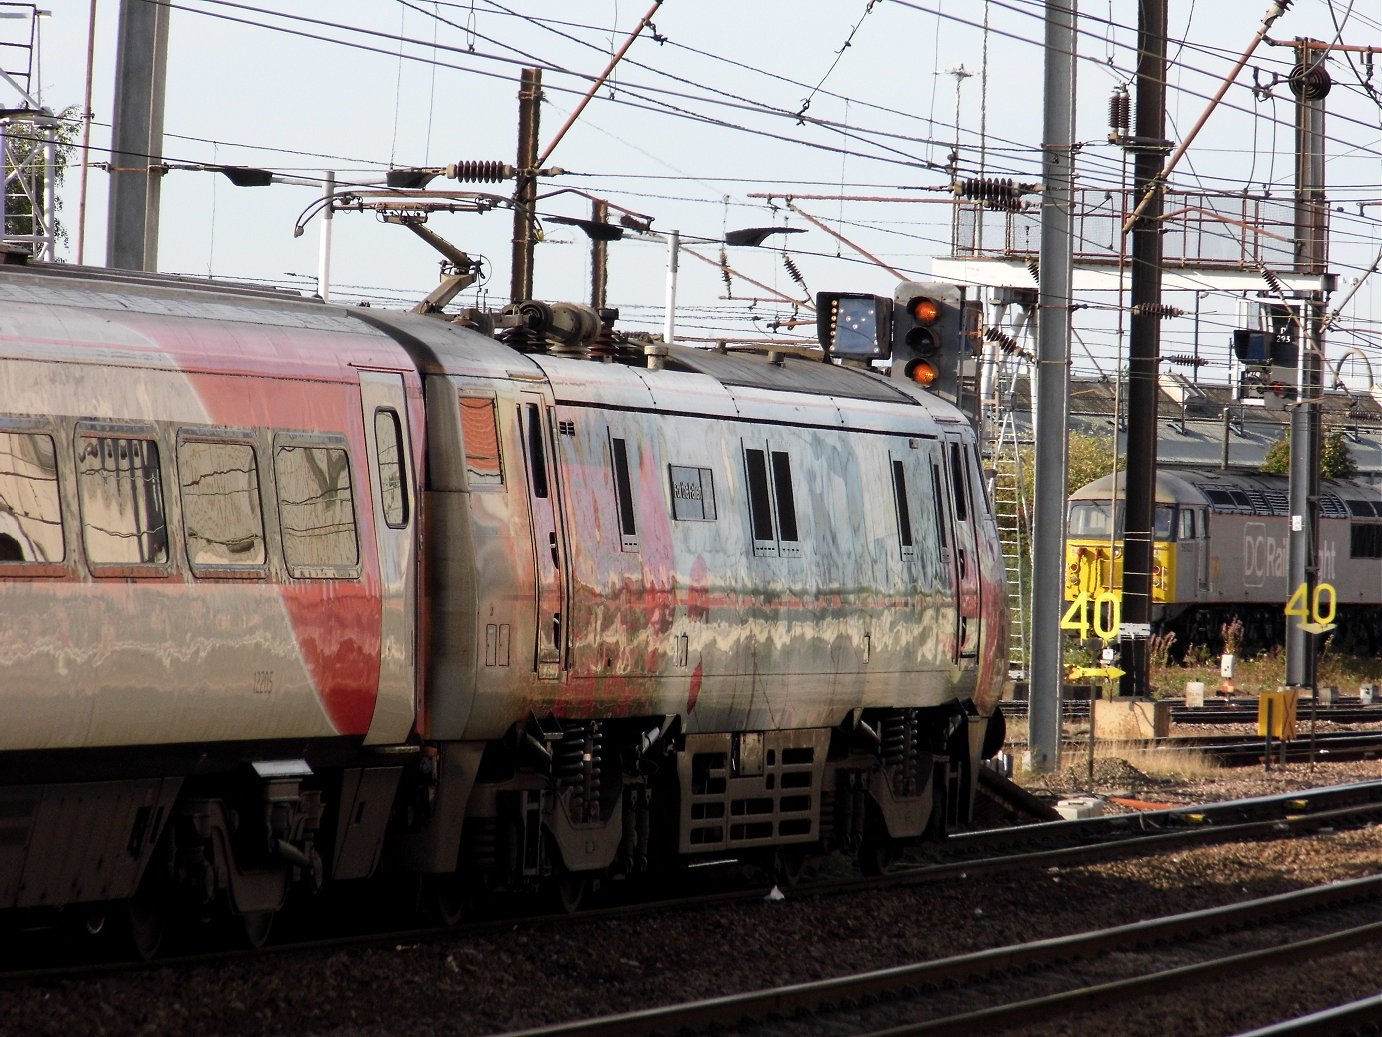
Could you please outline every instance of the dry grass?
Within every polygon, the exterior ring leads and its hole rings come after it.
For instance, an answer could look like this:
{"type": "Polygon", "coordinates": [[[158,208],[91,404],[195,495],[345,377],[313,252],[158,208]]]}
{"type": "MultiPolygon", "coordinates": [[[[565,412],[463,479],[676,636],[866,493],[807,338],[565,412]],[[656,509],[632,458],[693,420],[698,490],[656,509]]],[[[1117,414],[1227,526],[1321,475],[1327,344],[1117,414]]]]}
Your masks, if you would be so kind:
{"type": "MultiPolygon", "coordinates": [[[[1147,777],[1158,781],[1179,782],[1217,779],[1227,770],[1201,751],[1182,747],[1161,746],[1154,741],[1125,741],[1101,740],[1094,743],[1094,770],[1106,770],[1108,764],[1122,760],[1147,777]]],[[[1015,745],[1014,780],[1023,785],[1041,785],[1049,779],[1048,774],[1031,770],[1023,765],[1021,750],[1027,746],[1029,730],[1025,719],[1009,719],[1007,729],[1009,752],[1015,745]]],[[[1070,740],[1061,753],[1063,769],[1081,772],[1089,770],[1088,743],[1089,725],[1082,723],[1077,726],[1065,725],[1063,740],[1070,740]]]]}
{"type": "MultiPolygon", "coordinates": [[[[1335,653],[1326,648],[1317,660],[1317,686],[1337,688],[1340,694],[1355,696],[1363,683],[1382,683],[1382,658],[1369,658],[1335,653]]],[[[1219,692],[1223,683],[1220,671],[1220,660],[1191,656],[1184,665],[1170,664],[1150,668],[1149,681],[1156,697],[1179,698],[1184,695],[1185,684],[1190,681],[1204,681],[1207,698],[1219,692]]],[[[1285,682],[1286,660],[1284,651],[1279,648],[1236,661],[1233,684],[1236,694],[1258,694],[1264,691],[1274,691],[1285,682]]]]}

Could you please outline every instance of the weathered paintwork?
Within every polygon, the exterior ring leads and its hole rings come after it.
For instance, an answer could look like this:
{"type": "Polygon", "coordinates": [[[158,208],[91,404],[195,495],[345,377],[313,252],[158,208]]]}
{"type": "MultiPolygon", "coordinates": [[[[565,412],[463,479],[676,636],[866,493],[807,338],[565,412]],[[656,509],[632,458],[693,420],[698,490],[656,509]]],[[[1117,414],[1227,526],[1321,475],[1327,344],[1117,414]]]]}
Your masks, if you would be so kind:
{"type": "Polygon", "coordinates": [[[659,365],[626,348],[620,363],[512,345],[435,317],[340,309],[268,293],[78,269],[0,269],[0,440],[11,452],[0,492],[0,908],[130,898],[158,846],[173,847],[185,880],[164,892],[170,903],[193,888],[245,915],[277,909],[291,881],[369,875],[383,858],[428,873],[475,866],[518,888],[554,872],[643,868],[653,845],[703,853],[825,840],[853,849],[864,839],[908,838],[968,821],[980,755],[995,752],[1002,725],[988,726],[1006,670],[1007,616],[1001,557],[972,432],[955,409],[876,373],[793,358],[673,348],[659,365]],[[75,851],[64,837],[95,801],[113,822],[75,851]],[[768,803],[779,820],[765,827],[715,821],[768,803]],[[274,809],[236,812],[245,799],[274,809]]]}
{"type": "Polygon", "coordinates": [[[966,428],[928,398],[859,371],[834,370],[836,394],[773,391],[760,385],[735,385],[686,369],[655,370],[552,355],[521,356],[475,334],[423,321],[377,316],[413,337],[427,384],[429,412],[429,613],[422,731],[432,739],[494,739],[530,714],[581,717],[679,715],[689,731],[760,730],[833,726],[856,707],[931,706],[971,699],[986,713],[1000,694],[1007,618],[994,525],[966,428]],[[752,550],[745,480],[745,445],[789,454],[798,530],[790,551],[752,550]],[[502,484],[470,485],[459,413],[461,397],[493,401],[503,472],[502,484]],[[714,520],[676,519],[672,469],[710,472],[717,511],[714,520]],[[890,458],[906,469],[912,521],[924,535],[906,558],[900,543],[890,458]],[[622,529],[611,452],[615,439],[625,443],[634,531],[622,529]],[[952,485],[949,464],[966,465],[967,519],[933,488],[952,485]],[[534,495],[533,467],[548,470],[549,497],[534,495]],[[848,396],[855,385],[872,398],[848,396]]]}
{"type": "MultiPolygon", "coordinates": [[[[0,282],[0,397],[7,426],[50,435],[57,451],[64,536],[63,559],[34,579],[29,565],[0,563],[0,605],[6,616],[0,654],[0,689],[7,721],[0,730],[0,749],[47,749],[204,742],[292,740],[366,735],[382,699],[388,704],[387,739],[404,740],[412,726],[414,682],[411,672],[390,674],[381,696],[381,612],[404,610],[406,590],[397,583],[382,595],[373,511],[357,504],[358,570],[351,579],[293,579],[273,551],[257,571],[193,575],[182,537],[170,537],[166,562],[129,569],[93,566],[86,557],[81,508],[71,461],[75,435],[114,428],[158,444],[167,527],[179,529],[177,436],[227,429],[253,445],[266,472],[273,449],[272,430],[336,434],[351,448],[354,486],[369,487],[357,365],[399,368],[418,385],[406,357],[391,341],[356,320],[312,306],[206,296],[139,291],[116,284],[91,292],[14,273],[0,282]]],[[[268,542],[272,545],[278,516],[265,481],[260,487],[268,542]]],[[[411,659],[412,644],[391,647],[393,655],[411,659]]]]}

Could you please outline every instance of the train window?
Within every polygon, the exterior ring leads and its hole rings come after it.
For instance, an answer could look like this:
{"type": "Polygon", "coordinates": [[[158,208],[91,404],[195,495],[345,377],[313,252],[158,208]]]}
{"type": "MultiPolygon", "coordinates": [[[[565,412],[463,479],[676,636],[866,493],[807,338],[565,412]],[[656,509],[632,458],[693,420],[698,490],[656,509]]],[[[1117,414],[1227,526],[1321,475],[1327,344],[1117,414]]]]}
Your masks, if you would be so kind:
{"type": "Polygon", "coordinates": [[[404,478],[402,435],[399,413],[390,408],[378,408],[375,413],[375,442],[377,455],[376,459],[381,491],[381,508],[386,524],[392,528],[402,528],[407,525],[409,516],[407,489],[404,478]]]}
{"type": "Polygon", "coordinates": [[[1067,521],[1067,536],[1074,538],[1106,538],[1114,534],[1113,523],[1113,509],[1108,502],[1096,501],[1079,501],[1070,503],[1067,521]]]}
{"type": "Polygon", "coordinates": [[[717,517],[712,470],[705,468],[674,465],[669,465],[673,518],[680,521],[687,520],[712,521],[717,517]]]}
{"type": "Polygon", "coordinates": [[[773,451],[771,455],[776,498],[779,540],[793,544],[798,541],[798,535],[789,456],[786,452],[773,451]]]}
{"type": "Polygon", "coordinates": [[[947,551],[949,547],[947,524],[943,511],[943,485],[944,479],[939,454],[934,454],[932,465],[932,486],[934,498],[937,505],[935,509],[937,538],[941,552],[947,551]]]}
{"type": "Polygon", "coordinates": [[[895,507],[903,558],[914,558],[914,549],[913,532],[907,490],[905,470],[902,461],[893,458],[891,462],[895,500],[895,507]]]}
{"type": "Polygon", "coordinates": [[[495,411],[494,399],[461,396],[459,403],[468,484],[470,488],[503,487],[504,478],[495,411]]]}
{"type": "Polygon", "coordinates": [[[774,535],[771,511],[771,502],[769,493],[765,450],[757,449],[746,449],[745,453],[748,481],[750,514],[753,540],[758,541],[774,541],[774,535]]]}
{"type": "Polygon", "coordinates": [[[351,575],[359,560],[349,456],[345,449],[280,442],[275,447],[275,465],[285,560],[293,577],[317,577],[336,578],[351,575]]]}
{"type": "Polygon", "coordinates": [[[232,566],[262,566],[266,560],[259,482],[253,446],[242,443],[190,440],[180,440],[177,450],[184,531],[189,562],[193,568],[232,566]]]}
{"type": "Polygon", "coordinates": [[[769,451],[745,447],[745,457],[748,480],[750,515],[755,554],[800,557],[799,536],[789,453],[782,451],[769,451]]]}
{"type": "Polygon", "coordinates": [[[1180,518],[1179,539],[1183,541],[1196,539],[1195,518],[1195,512],[1191,509],[1185,508],[1180,510],[1180,518]]]}
{"type": "Polygon", "coordinates": [[[1382,558],[1382,524],[1372,523],[1356,523],[1350,529],[1350,558],[1382,558]]]}
{"type": "Polygon", "coordinates": [[[1156,505],[1154,511],[1154,540],[1166,541],[1175,539],[1176,521],[1176,507],[1168,505],[1156,505]]]}
{"type": "Polygon", "coordinates": [[[968,520],[968,494],[966,485],[967,479],[959,443],[951,443],[950,448],[950,469],[953,481],[954,517],[957,522],[963,522],[968,520]]]}
{"type": "Polygon", "coordinates": [[[549,494],[546,460],[546,455],[543,442],[541,416],[537,404],[526,404],[526,432],[533,496],[538,499],[546,499],[549,494]]]}
{"type": "Polygon", "coordinates": [[[611,437],[611,450],[613,465],[615,495],[620,527],[622,550],[635,552],[638,548],[637,532],[630,478],[627,444],[624,438],[611,437]]]}
{"type": "Polygon", "coordinates": [[[158,444],[150,439],[109,436],[79,435],[76,440],[78,484],[88,562],[95,566],[165,564],[168,560],[168,541],[158,444]]]}
{"type": "Polygon", "coordinates": [[[0,432],[0,563],[57,563],[64,560],[65,552],[54,442],[49,435],[17,432],[0,432]]]}

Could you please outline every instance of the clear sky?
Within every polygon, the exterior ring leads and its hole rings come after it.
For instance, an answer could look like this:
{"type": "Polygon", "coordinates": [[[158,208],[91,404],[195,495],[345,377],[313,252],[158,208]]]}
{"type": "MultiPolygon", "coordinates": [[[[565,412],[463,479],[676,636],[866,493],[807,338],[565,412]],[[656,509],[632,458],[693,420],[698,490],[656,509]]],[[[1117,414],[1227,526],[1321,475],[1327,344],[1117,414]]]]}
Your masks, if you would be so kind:
{"type": "MultiPolygon", "coordinates": [[[[665,0],[616,72],[547,159],[567,172],[541,182],[543,216],[588,217],[590,193],[653,218],[653,230],[680,230],[688,248],[715,262],[682,256],[677,335],[690,339],[791,337],[792,299],[829,288],[890,294],[898,278],[860,253],[921,280],[950,248],[949,160],[956,141],[958,175],[1039,179],[1044,6],[1035,0],[877,0],[873,2],[665,0]],[[717,263],[725,230],[786,225],[806,232],[771,238],[763,248],[729,248],[730,287],[717,263]],[[849,241],[840,241],[785,204],[789,198],[849,241]]],[[[437,166],[464,160],[515,161],[518,77],[523,67],[543,67],[542,151],[650,6],[630,0],[167,0],[172,7],[164,151],[168,163],[246,165],[311,179],[333,169],[341,182],[377,181],[389,166],[437,166]]],[[[294,239],[293,226],[321,192],[309,185],[238,188],[215,173],[174,169],[164,179],[159,265],[165,271],[254,280],[315,291],[320,218],[294,239]]],[[[1172,178],[1182,190],[1249,191],[1289,200],[1294,180],[1293,98],[1282,79],[1296,59],[1290,47],[1262,46],[1172,178]]],[[[1345,291],[1378,252],[1382,194],[1378,93],[1382,75],[1356,55],[1331,59],[1326,174],[1335,211],[1330,261],[1345,291]]],[[[1108,95],[1133,77],[1137,7],[1132,0],[1081,3],[1077,120],[1080,186],[1113,191],[1131,180],[1131,161],[1106,140],[1108,95]]],[[[1258,0],[1170,0],[1169,137],[1181,139],[1256,30],[1268,5],[1258,0]]],[[[345,212],[335,219],[332,283],[337,300],[409,306],[436,286],[438,255],[411,234],[366,212],[345,212]]],[[[90,0],[52,0],[40,32],[41,65],[30,83],[53,110],[83,106],[90,0]]],[[[630,235],[610,246],[609,300],[629,330],[662,329],[666,245],[630,235]]],[[[484,262],[485,282],[458,299],[459,305],[507,301],[512,217],[504,210],[433,215],[429,228],[484,262]]],[[[1382,46],[1376,0],[1297,0],[1270,35],[1382,46]]],[[[586,301],[590,275],[589,242],[576,228],[548,222],[535,256],[537,297],[586,301]]],[[[118,0],[96,0],[91,161],[108,159],[118,0]]],[[[1115,293],[1093,293],[1076,319],[1075,369],[1110,368],[1119,352],[1115,293]]],[[[1376,276],[1358,293],[1330,347],[1358,346],[1370,356],[1382,383],[1382,289],[1376,276]]],[[[1200,377],[1223,381],[1229,336],[1243,306],[1231,292],[1202,295],[1199,350],[1218,364],[1200,377]]],[[[87,190],[86,262],[104,262],[108,173],[94,170],[87,190]]],[[[62,190],[67,260],[75,259],[79,174],[73,168],[62,190]]],[[[1194,325],[1187,319],[1165,324],[1162,354],[1190,352],[1194,325]]],[[[0,40],[21,39],[20,21],[4,20],[0,40]]],[[[1192,311],[1196,293],[1181,291],[1166,300],[1192,311]]],[[[504,184],[471,186],[506,195],[504,184]]]]}

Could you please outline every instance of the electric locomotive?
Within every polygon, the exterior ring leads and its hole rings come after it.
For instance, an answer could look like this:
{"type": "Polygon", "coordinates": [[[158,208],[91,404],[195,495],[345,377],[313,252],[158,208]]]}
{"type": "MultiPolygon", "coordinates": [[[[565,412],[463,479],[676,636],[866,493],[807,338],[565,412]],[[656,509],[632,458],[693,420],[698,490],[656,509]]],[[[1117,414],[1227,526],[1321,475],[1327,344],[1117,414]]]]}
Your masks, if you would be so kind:
{"type": "MultiPolygon", "coordinates": [[[[1293,592],[1288,580],[1289,510],[1288,481],[1284,476],[1210,469],[1162,469],[1156,475],[1152,582],[1152,623],[1161,630],[1174,633],[1181,651],[1191,644],[1220,646],[1222,625],[1240,619],[1245,645],[1263,647],[1283,643],[1285,608],[1293,592]]],[[[1367,652],[1382,649],[1382,495],[1378,488],[1358,481],[1322,479],[1319,500],[1317,585],[1329,585],[1323,601],[1334,608],[1340,640],[1367,652]]],[[[1094,481],[1070,494],[1067,516],[1065,600],[1122,587],[1123,473],[1094,481]]]]}
{"type": "Polygon", "coordinates": [[[256,944],[295,895],[379,875],[410,876],[430,911],[452,921],[468,898],[496,889],[549,891],[571,908],[592,884],[703,857],[757,858],[787,879],[805,852],[844,849],[877,870],[897,843],[968,824],[980,765],[1001,747],[1007,613],[998,541],[971,428],[955,408],[871,368],[782,353],[690,349],[632,340],[588,307],[522,304],[491,322],[337,307],[278,293],[90,268],[0,266],[0,697],[0,907],[11,918],[74,916],[123,928],[140,954],[153,954],[171,918],[223,916],[256,944]]]}

